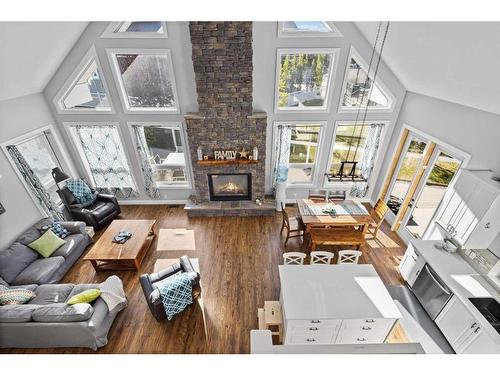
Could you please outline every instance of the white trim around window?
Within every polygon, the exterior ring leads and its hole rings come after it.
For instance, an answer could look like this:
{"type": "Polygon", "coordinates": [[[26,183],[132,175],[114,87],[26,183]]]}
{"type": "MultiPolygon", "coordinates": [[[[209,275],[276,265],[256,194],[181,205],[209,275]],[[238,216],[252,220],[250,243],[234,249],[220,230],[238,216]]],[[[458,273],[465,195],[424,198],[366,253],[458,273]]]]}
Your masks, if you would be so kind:
{"type": "Polygon", "coordinates": [[[324,32],[299,30],[295,31],[284,31],[283,26],[284,22],[279,21],[281,22],[277,22],[278,26],[278,37],[281,38],[318,37],[341,37],[343,36],[333,22],[329,21],[316,21],[321,22],[331,30],[324,32]]]}
{"type": "Polygon", "coordinates": [[[337,59],[340,48],[278,48],[276,58],[275,78],[274,97],[274,107],[275,113],[293,113],[297,112],[312,113],[328,113],[331,105],[330,100],[333,95],[333,90],[334,78],[337,66],[337,59]],[[297,53],[310,54],[327,54],[331,55],[331,60],[329,69],[326,93],[323,106],[297,107],[287,107],[281,108],[278,106],[279,94],[279,80],[281,64],[281,56],[288,54],[299,54],[297,53]]]}
{"type": "Polygon", "coordinates": [[[20,144],[38,136],[46,132],[50,133],[55,143],[54,145],[50,145],[60,165],[64,172],[73,177],[78,176],[63,147],[63,143],[58,133],[53,125],[49,124],[14,138],[1,143],[0,147],[3,151],[7,159],[30,197],[41,214],[45,217],[47,214],[41,207],[39,202],[35,196],[34,196],[21,173],[12,159],[7,149],[7,146],[20,144]],[[63,160],[58,160],[60,156],[63,160]]]}
{"type": "MultiPolygon", "coordinates": [[[[291,183],[287,181],[287,188],[313,188],[319,184],[322,173],[319,170],[321,159],[321,153],[323,149],[324,135],[327,125],[327,121],[274,121],[273,126],[273,144],[274,146],[278,136],[278,125],[303,126],[319,126],[320,130],[318,136],[316,155],[316,158],[310,183],[304,182],[291,183]]],[[[274,180],[274,168],[276,157],[276,147],[273,146],[272,154],[271,179],[274,180]]]]}
{"type": "Polygon", "coordinates": [[[116,32],[115,30],[123,23],[128,21],[120,21],[118,22],[110,22],[101,36],[101,38],[168,38],[167,27],[167,22],[161,21],[163,32],[116,32]]]}
{"type": "Polygon", "coordinates": [[[135,155],[138,161],[140,161],[140,156],[137,150],[137,141],[132,127],[135,125],[144,126],[160,127],[179,130],[183,144],[185,162],[186,184],[156,184],[156,187],[161,190],[191,190],[193,185],[191,162],[190,160],[189,151],[187,144],[187,137],[185,129],[182,122],[148,122],[130,121],[126,124],[135,149],[135,155]]]}
{"type": "Polygon", "coordinates": [[[109,90],[109,87],[103,74],[102,67],[98,58],[95,46],[91,46],[84,56],[81,61],[68,77],[62,87],[58,91],[52,101],[58,114],[66,114],[70,113],[77,114],[94,114],[98,113],[103,114],[115,114],[114,109],[109,90]],[[64,108],[62,102],[81,76],[81,73],[94,61],[96,62],[99,78],[103,85],[106,93],[106,97],[109,104],[109,108],[64,108]]]}
{"type": "Polygon", "coordinates": [[[81,121],[79,122],[63,122],[62,124],[74,149],[77,150],[79,161],[85,172],[86,177],[88,181],[92,182],[92,184],[95,188],[96,184],[93,175],[90,170],[86,155],[85,154],[77,137],[75,127],[79,125],[89,126],[112,126],[117,129],[122,149],[127,162],[132,181],[134,185],[133,188],[138,192],[139,187],[131,161],[126,145],[124,142],[124,135],[119,122],[115,122],[111,121],[107,122],[91,122],[81,121]]]}
{"type": "Polygon", "coordinates": [[[151,49],[129,48],[107,48],[106,50],[117,88],[118,88],[120,98],[125,113],[169,113],[176,114],[180,113],[179,97],[178,97],[174,71],[173,62],[170,49],[151,49]],[[170,63],[167,72],[171,81],[172,89],[175,105],[174,107],[131,107],[128,100],[128,96],[125,88],[116,57],[117,54],[155,55],[153,56],[163,55],[168,57],[170,63]]]}
{"type": "MultiPolygon", "coordinates": [[[[355,49],[351,44],[349,55],[345,67],[345,71],[340,96],[340,100],[338,106],[338,113],[355,113],[359,111],[359,106],[351,107],[347,107],[343,106],[344,96],[347,84],[347,79],[351,58],[354,58],[359,65],[366,71],[368,72],[368,64],[355,49]]],[[[373,68],[369,76],[370,80],[377,86],[385,97],[387,98],[388,102],[387,106],[383,107],[368,107],[368,112],[381,113],[389,113],[393,111],[397,99],[382,81],[380,77],[380,73],[377,73],[376,81],[373,82],[373,68]]],[[[366,107],[364,105],[360,112],[364,112],[366,107]]],[[[375,57],[372,64],[376,64],[375,57]]]]}
{"type": "MultiPolygon", "coordinates": [[[[357,122],[353,120],[351,121],[336,121],[329,149],[327,164],[325,173],[330,173],[333,149],[334,149],[337,132],[339,126],[361,124],[367,125],[374,124],[382,124],[383,126],[379,146],[375,160],[373,171],[368,182],[370,189],[374,189],[372,188],[378,177],[377,173],[380,166],[382,147],[385,141],[389,127],[391,121],[385,120],[380,121],[376,120],[371,121],[367,120],[357,122]]],[[[347,181],[339,182],[341,181],[329,182],[326,177],[325,175],[322,186],[325,188],[333,188],[337,187],[350,189],[352,185],[352,181],[347,181]]],[[[366,195],[369,196],[370,192],[366,195]]]]}

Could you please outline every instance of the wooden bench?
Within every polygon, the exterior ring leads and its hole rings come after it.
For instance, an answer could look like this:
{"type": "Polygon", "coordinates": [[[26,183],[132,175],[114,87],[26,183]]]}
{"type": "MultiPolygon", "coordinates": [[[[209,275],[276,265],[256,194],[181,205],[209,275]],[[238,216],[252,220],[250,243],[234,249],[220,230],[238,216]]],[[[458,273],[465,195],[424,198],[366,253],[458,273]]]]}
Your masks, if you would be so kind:
{"type": "Polygon", "coordinates": [[[345,227],[336,229],[330,228],[312,228],[308,234],[308,243],[310,251],[315,251],[318,246],[343,246],[341,245],[356,246],[357,250],[364,244],[365,240],[363,231],[345,227]]]}

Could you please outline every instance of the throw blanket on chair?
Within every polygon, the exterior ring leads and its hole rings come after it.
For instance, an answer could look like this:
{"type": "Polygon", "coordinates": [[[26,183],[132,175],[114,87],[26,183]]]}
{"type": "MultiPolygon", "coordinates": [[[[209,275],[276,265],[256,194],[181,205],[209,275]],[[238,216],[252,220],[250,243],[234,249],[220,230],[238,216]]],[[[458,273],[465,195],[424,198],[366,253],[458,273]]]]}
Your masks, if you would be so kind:
{"type": "Polygon", "coordinates": [[[190,277],[188,273],[182,273],[166,279],[164,284],[159,287],[160,295],[168,320],[171,320],[174,315],[181,312],[189,305],[193,303],[192,292],[192,286],[190,277]]]}

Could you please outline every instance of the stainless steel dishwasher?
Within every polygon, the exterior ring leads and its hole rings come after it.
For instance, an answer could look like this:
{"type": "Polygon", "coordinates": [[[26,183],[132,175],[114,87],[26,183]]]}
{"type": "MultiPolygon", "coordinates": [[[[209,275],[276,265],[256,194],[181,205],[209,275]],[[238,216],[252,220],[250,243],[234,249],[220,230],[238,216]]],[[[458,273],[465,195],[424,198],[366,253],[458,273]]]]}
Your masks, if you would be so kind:
{"type": "Polygon", "coordinates": [[[453,294],[430,266],[426,263],[420,273],[416,280],[411,288],[414,294],[432,319],[434,320],[453,295],[453,294]]]}

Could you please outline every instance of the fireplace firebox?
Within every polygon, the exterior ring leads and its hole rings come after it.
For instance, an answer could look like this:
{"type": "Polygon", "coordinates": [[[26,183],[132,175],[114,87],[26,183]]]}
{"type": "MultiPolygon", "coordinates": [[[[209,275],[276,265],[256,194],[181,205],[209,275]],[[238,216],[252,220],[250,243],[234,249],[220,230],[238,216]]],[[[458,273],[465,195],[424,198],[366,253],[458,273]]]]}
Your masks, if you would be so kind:
{"type": "Polygon", "coordinates": [[[227,201],[248,200],[252,200],[251,183],[251,173],[219,173],[215,174],[208,174],[208,180],[210,199],[212,201],[227,201]]]}

